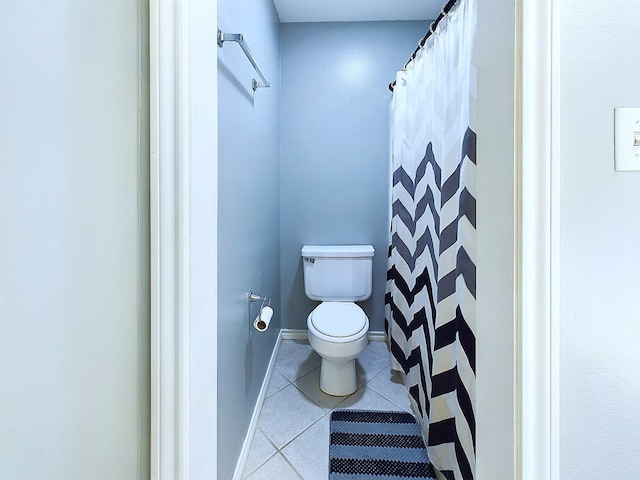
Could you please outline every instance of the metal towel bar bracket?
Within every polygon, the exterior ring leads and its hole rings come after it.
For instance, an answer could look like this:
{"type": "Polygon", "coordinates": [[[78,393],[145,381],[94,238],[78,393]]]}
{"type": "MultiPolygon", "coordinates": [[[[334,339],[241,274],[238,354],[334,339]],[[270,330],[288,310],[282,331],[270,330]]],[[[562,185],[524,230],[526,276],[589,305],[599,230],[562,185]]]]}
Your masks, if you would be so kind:
{"type": "Polygon", "coordinates": [[[225,33],[218,29],[217,34],[217,42],[219,47],[223,47],[224,41],[230,41],[237,42],[245,54],[262,81],[262,84],[258,82],[254,77],[252,80],[252,88],[254,92],[258,88],[269,88],[270,84],[266,79],[253,57],[244,39],[242,34],[233,34],[225,33]]]}

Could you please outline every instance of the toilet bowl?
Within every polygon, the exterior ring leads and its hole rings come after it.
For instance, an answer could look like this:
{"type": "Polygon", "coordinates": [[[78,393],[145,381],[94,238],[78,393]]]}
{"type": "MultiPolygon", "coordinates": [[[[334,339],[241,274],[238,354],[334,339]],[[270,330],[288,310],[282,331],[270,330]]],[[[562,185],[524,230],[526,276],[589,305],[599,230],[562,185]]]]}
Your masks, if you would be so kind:
{"type": "Polygon", "coordinates": [[[357,388],[357,378],[355,360],[368,343],[369,319],[363,310],[354,302],[369,299],[372,289],[372,265],[374,250],[371,245],[343,245],[339,246],[304,246],[302,250],[305,293],[308,298],[322,302],[307,316],[308,335],[310,344],[322,359],[320,371],[320,387],[325,393],[336,396],[344,396],[353,393],[357,388]]]}
{"type": "Polygon", "coordinates": [[[323,302],[310,313],[307,320],[309,343],[321,358],[320,381],[320,389],[328,394],[336,396],[344,396],[353,393],[357,388],[357,380],[355,360],[368,344],[368,335],[369,321],[366,315],[359,306],[351,302],[323,302]]]}

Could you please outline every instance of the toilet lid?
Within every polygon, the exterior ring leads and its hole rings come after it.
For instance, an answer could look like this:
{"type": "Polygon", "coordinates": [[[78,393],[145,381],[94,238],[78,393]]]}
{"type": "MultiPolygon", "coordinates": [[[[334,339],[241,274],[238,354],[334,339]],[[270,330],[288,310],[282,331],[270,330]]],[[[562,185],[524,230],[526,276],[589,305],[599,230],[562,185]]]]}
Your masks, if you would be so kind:
{"type": "Polygon", "coordinates": [[[363,310],[356,303],[346,302],[323,302],[315,308],[310,319],[314,328],[318,330],[322,334],[333,337],[347,337],[355,335],[367,327],[367,317],[363,310]]]}

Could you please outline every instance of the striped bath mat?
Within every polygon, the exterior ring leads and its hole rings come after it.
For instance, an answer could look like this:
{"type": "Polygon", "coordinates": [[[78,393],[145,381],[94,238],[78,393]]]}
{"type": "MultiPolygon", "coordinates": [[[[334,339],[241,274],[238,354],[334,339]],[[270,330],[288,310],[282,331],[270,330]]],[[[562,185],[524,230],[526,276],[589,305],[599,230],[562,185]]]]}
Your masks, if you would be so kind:
{"type": "Polygon", "coordinates": [[[436,479],[435,473],[428,457],[420,428],[411,414],[404,412],[392,412],[349,410],[337,410],[332,412],[330,421],[329,480],[377,480],[436,479]]]}

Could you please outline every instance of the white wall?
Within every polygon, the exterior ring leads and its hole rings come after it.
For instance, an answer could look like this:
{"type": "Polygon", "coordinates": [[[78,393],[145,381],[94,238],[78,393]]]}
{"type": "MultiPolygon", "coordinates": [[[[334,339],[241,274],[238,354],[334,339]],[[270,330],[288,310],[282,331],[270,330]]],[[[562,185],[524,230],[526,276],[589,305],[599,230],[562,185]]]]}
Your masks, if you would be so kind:
{"type": "Polygon", "coordinates": [[[569,0],[562,3],[560,49],[561,86],[559,91],[560,113],[560,222],[561,274],[560,377],[560,478],[567,480],[589,478],[637,478],[640,467],[640,213],[640,172],[614,172],[613,109],[620,106],[640,106],[640,2],[624,0],[602,2],[595,0],[569,0]]]}
{"type": "Polygon", "coordinates": [[[476,43],[478,130],[477,199],[477,292],[476,358],[477,366],[476,401],[476,475],[478,479],[510,480],[515,478],[514,422],[516,413],[514,399],[515,357],[514,344],[515,334],[514,305],[515,213],[514,94],[515,4],[514,0],[477,0],[478,26],[476,43]]]}
{"type": "Polygon", "coordinates": [[[87,2],[82,0],[40,1],[2,0],[0,8],[0,477],[15,479],[126,479],[148,477],[148,356],[149,352],[148,297],[148,109],[144,94],[148,80],[140,82],[140,65],[145,65],[146,5],[134,0],[87,2]]]}

